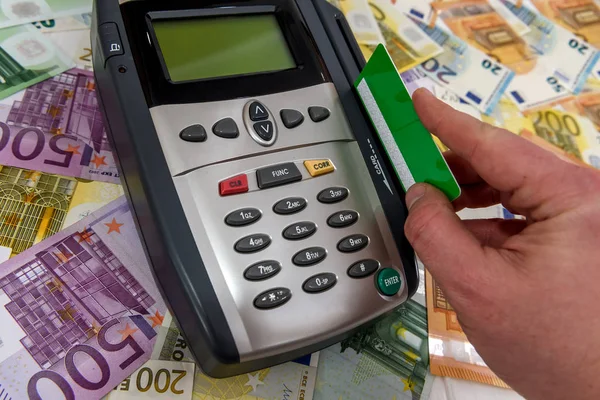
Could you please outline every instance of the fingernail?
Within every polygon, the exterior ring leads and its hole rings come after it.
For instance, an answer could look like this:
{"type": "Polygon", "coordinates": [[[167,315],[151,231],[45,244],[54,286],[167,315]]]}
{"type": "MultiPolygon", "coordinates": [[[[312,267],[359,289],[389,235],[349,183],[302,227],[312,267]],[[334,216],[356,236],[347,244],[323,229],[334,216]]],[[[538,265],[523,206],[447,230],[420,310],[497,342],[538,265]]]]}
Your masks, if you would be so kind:
{"type": "Polygon", "coordinates": [[[420,95],[429,96],[429,97],[433,96],[433,94],[429,89],[422,87],[424,88],[418,88],[413,94],[413,95],[417,93],[418,92],[423,93],[420,95]]]}
{"type": "Polygon", "coordinates": [[[425,185],[421,184],[416,184],[412,186],[411,186],[406,194],[406,201],[408,209],[410,210],[419,199],[425,195],[426,189],[427,189],[425,185]]]}

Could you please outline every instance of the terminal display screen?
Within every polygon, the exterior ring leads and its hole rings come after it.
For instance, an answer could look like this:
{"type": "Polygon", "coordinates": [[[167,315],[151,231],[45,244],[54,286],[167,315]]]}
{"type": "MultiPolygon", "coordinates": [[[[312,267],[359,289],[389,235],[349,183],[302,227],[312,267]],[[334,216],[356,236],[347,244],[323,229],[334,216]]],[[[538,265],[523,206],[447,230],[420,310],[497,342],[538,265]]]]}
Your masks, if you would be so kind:
{"type": "Polygon", "coordinates": [[[203,18],[169,19],[152,20],[152,23],[164,64],[172,82],[181,82],[240,75],[279,71],[297,67],[295,62],[274,14],[249,15],[203,18]]]}

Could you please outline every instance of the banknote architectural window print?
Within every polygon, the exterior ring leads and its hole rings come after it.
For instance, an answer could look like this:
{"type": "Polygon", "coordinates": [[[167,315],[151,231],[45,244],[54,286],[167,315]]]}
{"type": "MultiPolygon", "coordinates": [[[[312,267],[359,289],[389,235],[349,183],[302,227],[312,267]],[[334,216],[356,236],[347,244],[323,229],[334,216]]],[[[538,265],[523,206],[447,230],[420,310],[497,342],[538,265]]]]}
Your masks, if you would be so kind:
{"type": "Polygon", "coordinates": [[[11,299],[4,307],[27,335],[20,340],[23,346],[43,370],[48,368],[63,358],[68,350],[75,345],[84,343],[97,334],[101,326],[112,318],[119,317],[128,312],[143,314],[149,314],[148,309],[155,304],[154,300],[120,261],[90,228],[73,234],[36,255],[35,259],[10,273],[0,280],[0,287],[11,299]]]}
{"type": "Polygon", "coordinates": [[[12,255],[18,254],[46,238],[60,231],[63,225],[72,197],[77,185],[77,180],[13,167],[0,166],[0,229],[0,245],[12,248],[12,255]]]}
{"type": "Polygon", "coordinates": [[[75,70],[70,70],[26,89],[22,100],[14,102],[7,119],[7,123],[16,127],[35,127],[55,135],[60,134],[72,135],[87,145],[84,149],[77,150],[84,152],[84,157],[92,158],[93,150],[98,153],[102,150],[111,150],[105,134],[100,110],[98,106],[93,77],[75,70]]]}

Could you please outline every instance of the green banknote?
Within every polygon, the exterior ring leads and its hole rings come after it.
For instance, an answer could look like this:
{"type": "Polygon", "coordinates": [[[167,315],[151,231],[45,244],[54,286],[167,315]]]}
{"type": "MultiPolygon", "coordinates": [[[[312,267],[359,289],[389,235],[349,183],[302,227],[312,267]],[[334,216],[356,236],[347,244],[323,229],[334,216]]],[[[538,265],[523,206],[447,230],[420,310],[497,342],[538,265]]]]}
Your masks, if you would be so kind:
{"type": "Polygon", "coordinates": [[[31,22],[78,14],[91,12],[92,8],[92,0],[0,0],[0,28],[19,25],[31,22]]]}
{"type": "Polygon", "coordinates": [[[5,98],[34,84],[59,74],[75,66],[72,60],[54,45],[52,41],[46,37],[31,25],[22,25],[0,29],[0,99],[5,98]]]}
{"type": "MultiPolygon", "coordinates": [[[[329,400],[333,399],[354,400],[413,400],[428,399],[431,392],[433,378],[429,373],[429,359],[427,334],[427,313],[424,294],[424,278],[421,278],[419,289],[412,299],[379,319],[376,323],[362,330],[350,338],[320,352],[317,378],[314,395],[314,400],[329,400]]],[[[424,276],[424,266],[419,262],[419,275],[424,276]]]]}

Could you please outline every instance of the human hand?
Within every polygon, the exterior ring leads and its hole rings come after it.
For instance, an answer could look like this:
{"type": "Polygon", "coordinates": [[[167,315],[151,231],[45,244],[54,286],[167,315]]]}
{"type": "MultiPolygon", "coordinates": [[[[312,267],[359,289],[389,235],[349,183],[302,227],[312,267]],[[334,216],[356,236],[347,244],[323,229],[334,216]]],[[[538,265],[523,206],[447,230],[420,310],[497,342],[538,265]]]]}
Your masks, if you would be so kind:
{"type": "Polygon", "coordinates": [[[462,189],[462,195],[452,205],[440,191],[424,183],[412,186],[406,196],[409,214],[405,227],[407,237],[455,310],[464,332],[491,369],[515,390],[528,399],[600,399],[600,393],[600,269],[600,172],[562,160],[552,153],[505,130],[493,127],[447,106],[424,89],[419,89],[413,95],[414,106],[423,124],[452,151],[445,156],[462,189]],[[511,212],[525,216],[528,220],[460,220],[455,212],[465,207],[476,208],[489,206],[501,203],[511,212]]]}

